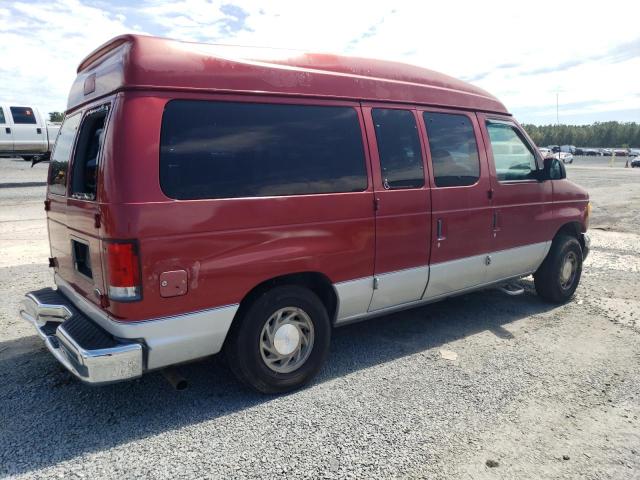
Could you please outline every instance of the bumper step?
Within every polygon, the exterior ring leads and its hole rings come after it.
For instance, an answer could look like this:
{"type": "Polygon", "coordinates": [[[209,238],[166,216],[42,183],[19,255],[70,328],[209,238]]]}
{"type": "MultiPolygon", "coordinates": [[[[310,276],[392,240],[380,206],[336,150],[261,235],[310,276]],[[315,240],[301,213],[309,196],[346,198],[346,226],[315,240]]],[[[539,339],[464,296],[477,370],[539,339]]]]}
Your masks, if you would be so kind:
{"type": "Polygon", "coordinates": [[[92,384],[105,384],[140,377],[143,372],[143,349],[140,343],[123,341],[114,337],[93,322],[81,312],[66,298],[59,291],[48,288],[28,293],[22,303],[20,310],[21,317],[35,326],[38,335],[42,338],[50,352],[72,373],[84,382],[92,384]]]}

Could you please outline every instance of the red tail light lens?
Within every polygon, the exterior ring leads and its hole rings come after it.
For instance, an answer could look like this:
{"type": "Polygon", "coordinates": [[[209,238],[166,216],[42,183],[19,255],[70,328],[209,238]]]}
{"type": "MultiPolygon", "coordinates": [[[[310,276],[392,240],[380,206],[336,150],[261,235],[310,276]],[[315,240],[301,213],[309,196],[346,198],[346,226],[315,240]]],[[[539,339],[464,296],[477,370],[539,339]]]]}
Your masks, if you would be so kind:
{"type": "Polygon", "coordinates": [[[108,242],[106,246],[107,279],[108,295],[111,300],[118,301],[132,301],[141,299],[141,286],[140,265],[136,242],[108,242]]]}

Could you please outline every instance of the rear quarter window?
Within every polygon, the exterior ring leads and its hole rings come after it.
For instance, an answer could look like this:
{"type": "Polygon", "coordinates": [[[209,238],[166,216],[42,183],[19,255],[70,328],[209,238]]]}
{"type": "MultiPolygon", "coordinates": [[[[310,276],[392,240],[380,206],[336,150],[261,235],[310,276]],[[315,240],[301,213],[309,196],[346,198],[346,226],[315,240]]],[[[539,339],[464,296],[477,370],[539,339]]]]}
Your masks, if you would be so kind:
{"type": "Polygon", "coordinates": [[[4,111],[2,107],[0,107],[0,124],[4,124],[6,123],[4,111]]]}
{"type": "Polygon", "coordinates": [[[346,107],[173,100],[166,105],[162,123],[160,163],[160,181],[162,189],[168,197],[178,199],[205,199],[272,196],[364,191],[367,187],[367,177],[360,124],[355,108],[346,107]]]}

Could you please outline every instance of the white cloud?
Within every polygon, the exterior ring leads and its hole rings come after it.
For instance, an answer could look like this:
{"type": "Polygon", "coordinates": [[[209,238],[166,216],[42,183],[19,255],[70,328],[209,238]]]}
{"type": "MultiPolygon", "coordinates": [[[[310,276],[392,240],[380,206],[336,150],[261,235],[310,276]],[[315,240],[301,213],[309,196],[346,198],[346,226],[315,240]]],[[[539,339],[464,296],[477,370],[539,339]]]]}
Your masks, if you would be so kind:
{"type": "Polygon", "coordinates": [[[56,0],[37,5],[15,2],[0,10],[0,45],[13,45],[9,52],[2,54],[0,86],[4,92],[36,99],[51,109],[60,109],[81,58],[111,36],[135,29],[186,40],[293,48],[390,59],[413,63],[469,80],[494,94],[523,119],[555,119],[555,94],[560,91],[561,115],[608,111],[635,109],[640,122],[640,53],[638,28],[629,28],[626,19],[640,18],[640,2],[613,0],[607,2],[540,0],[533,5],[507,1],[391,2],[365,2],[329,1],[311,4],[299,1],[259,2],[252,0],[234,0],[233,5],[223,0],[178,0],[170,2],[146,0],[132,7],[93,0],[91,6],[72,0],[56,0]],[[8,80],[5,71],[15,72],[8,80]]]}
{"type": "Polygon", "coordinates": [[[0,9],[0,44],[2,49],[0,67],[0,89],[3,99],[37,105],[45,112],[65,110],[68,91],[74,79],[79,62],[92,50],[112,37],[130,31],[125,25],[122,17],[84,4],[77,0],[57,0],[39,4],[24,2],[12,2],[7,4],[9,8],[0,9]]]}

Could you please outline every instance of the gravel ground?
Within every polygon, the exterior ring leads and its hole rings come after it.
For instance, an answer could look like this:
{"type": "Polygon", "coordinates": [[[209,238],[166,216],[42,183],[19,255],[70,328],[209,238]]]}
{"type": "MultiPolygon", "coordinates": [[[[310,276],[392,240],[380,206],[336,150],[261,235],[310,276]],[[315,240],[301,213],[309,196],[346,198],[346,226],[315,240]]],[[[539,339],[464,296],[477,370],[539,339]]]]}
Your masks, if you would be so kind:
{"type": "MultiPolygon", "coordinates": [[[[217,357],[179,368],[191,385],[185,392],[173,391],[159,373],[150,374],[137,381],[97,388],[83,386],[61,368],[15,311],[24,292],[53,282],[45,263],[48,251],[42,204],[44,188],[0,188],[0,415],[0,477],[31,478],[444,478],[588,478],[640,478],[640,302],[637,296],[640,261],[637,200],[640,194],[640,171],[577,163],[568,167],[569,177],[590,189],[594,205],[592,248],[575,301],[559,308],[540,302],[528,280],[525,295],[513,298],[491,290],[335,330],[329,361],[314,384],[300,391],[280,397],[264,397],[239,386],[217,357]]],[[[37,181],[46,169],[11,172],[3,159],[1,183],[20,176],[20,181],[37,181]]]]}

